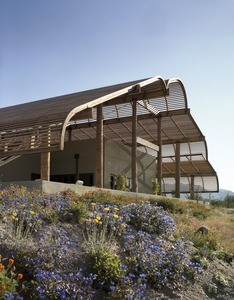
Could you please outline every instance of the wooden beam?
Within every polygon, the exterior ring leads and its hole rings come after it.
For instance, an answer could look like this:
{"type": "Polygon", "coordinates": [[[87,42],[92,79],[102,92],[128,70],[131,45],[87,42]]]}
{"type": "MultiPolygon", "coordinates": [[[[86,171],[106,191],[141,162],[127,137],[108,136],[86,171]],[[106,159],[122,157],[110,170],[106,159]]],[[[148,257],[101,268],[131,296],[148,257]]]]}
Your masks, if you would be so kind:
{"type": "Polygon", "coordinates": [[[162,137],[161,122],[162,118],[158,118],[157,123],[157,133],[158,147],[159,147],[157,155],[157,182],[159,185],[158,195],[161,195],[162,193],[162,137]]]}
{"type": "Polygon", "coordinates": [[[137,131],[137,103],[138,102],[134,101],[132,103],[132,191],[137,193],[138,192],[138,188],[137,171],[137,131]]]}
{"type": "Polygon", "coordinates": [[[146,109],[151,113],[155,115],[157,115],[161,112],[158,110],[148,103],[147,104],[147,100],[141,100],[137,102],[138,104],[146,109]]]}
{"type": "Polygon", "coordinates": [[[93,118],[93,108],[86,108],[86,109],[80,112],[73,116],[74,117],[70,120],[79,120],[84,119],[93,118]]]}
{"type": "Polygon", "coordinates": [[[100,188],[104,187],[103,186],[103,160],[104,162],[103,155],[103,105],[101,104],[97,106],[97,118],[96,137],[97,144],[96,149],[96,156],[97,154],[96,161],[96,186],[100,188]]]}
{"type": "Polygon", "coordinates": [[[176,145],[176,173],[175,180],[176,184],[175,189],[175,194],[176,198],[180,198],[180,142],[177,142],[176,145]]]}
{"type": "Polygon", "coordinates": [[[159,146],[144,139],[137,136],[137,144],[139,144],[146,147],[156,151],[158,152],[159,150],[159,146]]]}
{"type": "MultiPolygon", "coordinates": [[[[180,109],[178,110],[171,111],[167,112],[162,112],[157,115],[156,115],[152,113],[142,115],[138,115],[138,121],[142,120],[155,119],[162,117],[166,117],[178,115],[183,115],[189,112],[189,110],[187,109],[180,109]]],[[[109,125],[119,123],[124,123],[131,122],[132,120],[132,116],[128,117],[124,117],[105,120],[103,122],[104,125],[109,125]]],[[[88,122],[88,123],[77,124],[71,125],[67,127],[67,131],[70,128],[74,129],[87,128],[92,127],[96,127],[96,121],[92,122],[88,122]]]]}
{"type": "Polygon", "coordinates": [[[190,188],[190,199],[194,199],[194,175],[193,175],[189,178],[191,179],[190,188]]]}
{"type": "MultiPolygon", "coordinates": [[[[145,100],[157,98],[164,97],[169,95],[169,88],[168,90],[167,88],[165,92],[164,89],[156,90],[158,89],[153,89],[149,90],[146,90],[142,92],[138,92],[137,94],[134,94],[134,100],[136,101],[141,100],[145,100]]],[[[123,95],[122,95],[112,100],[110,100],[103,105],[108,106],[109,106],[126,103],[133,101],[131,92],[127,93],[129,94],[123,95]]]]}
{"type": "MultiPolygon", "coordinates": [[[[199,172],[201,173],[188,173],[182,174],[181,173],[180,178],[187,178],[192,176],[197,177],[210,177],[217,176],[217,174],[215,172],[211,173],[203,173],[199,172]]],[[[169,174],[170,173],[164,173],[163,171],[163,178],[175,178],[175,172],[173,172],[169,174]]]]}
{"type": "Polygon", "coordinates": [[[50,179],[50,152],[44,152],[42,153],[41,154],[41,179],[44,180],[49,181],[50,179]]]}

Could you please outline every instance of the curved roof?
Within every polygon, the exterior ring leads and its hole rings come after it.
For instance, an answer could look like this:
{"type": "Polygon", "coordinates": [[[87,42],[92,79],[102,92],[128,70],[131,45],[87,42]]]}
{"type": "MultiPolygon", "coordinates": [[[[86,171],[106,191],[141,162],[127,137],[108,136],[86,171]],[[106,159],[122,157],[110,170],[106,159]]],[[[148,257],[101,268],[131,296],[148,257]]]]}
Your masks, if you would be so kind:
{"type": "MultiPolygon", "coordinates": [[[[214,177],[212,189],[207,190],[203,183],[202,191],[218,191],[217,175],[209,163],[205,138],[193,118],[188,107],[187,98],[183,83],[178,79],[164,80],[160,77],[153,77],[147,79],[134,81],[57,97],[32,102],[0,109],[0,166],[19,155],[38,152],[63,150],[65,141],[96,138],[96,112],[98,104],[103,104],[104,134],[105,138],[121,142],[127,145],[131,145],[132,119],[132,101],[137,101],[137,109],[138,121],[137,136],[157,145],[158,140],[157,133],[158,119],[161,117],[163,166],[163,179],[174,178],[175,143],[179,141],[181,145],[181,176],[188,178],[191,174],[197,177],[214,177]]],[[[150,148],[143,150],[139,144],[139,150],[150,152],[150,148]]]]}

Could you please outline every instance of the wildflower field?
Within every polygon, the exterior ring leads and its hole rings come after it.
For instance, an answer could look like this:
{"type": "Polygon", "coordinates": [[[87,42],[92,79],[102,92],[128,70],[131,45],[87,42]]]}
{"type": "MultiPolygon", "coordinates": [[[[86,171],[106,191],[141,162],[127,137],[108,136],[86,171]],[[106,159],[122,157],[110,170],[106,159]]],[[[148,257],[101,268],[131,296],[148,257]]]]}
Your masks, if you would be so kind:
{"type": "MultiPolygon", "coordinates": [[[[163,198],[145,200],[137,199],[122,195],[118,196],[105,192],[98,191],[79,195],[69,191],[52,195],[43,194],[38,191],[29,191],[25,188],[12,185],[0,191],[0,299],[76,299],[80,300],[101,299],[157,299],[149,295],[149,291],[153,291],[157,294],[164,290],[177,291],[189,286],[199,278],[212,260],[218,259],[227,264],[231,264],[233,243],[226,244],[220,240],[215,232],[210,232],[205,235],[195,233],[195,229],[202,224],[213,215],[212,209],[199,204],[163,198]]],[[[207,286],[206,294],[218,293],[223,287],[221,281],[213,286],[207,286]]],[[[229,279],[223,278],[229,288],[227,292],[228,296],[232,295],[229,279]]]]}

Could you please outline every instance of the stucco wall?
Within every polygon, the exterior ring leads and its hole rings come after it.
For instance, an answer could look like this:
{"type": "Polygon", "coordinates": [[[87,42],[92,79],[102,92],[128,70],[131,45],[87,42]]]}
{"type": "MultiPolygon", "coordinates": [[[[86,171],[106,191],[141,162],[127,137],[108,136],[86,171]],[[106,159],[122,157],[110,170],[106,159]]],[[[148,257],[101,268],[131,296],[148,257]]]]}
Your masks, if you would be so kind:
{"type": "MultiPolygon", "coordinates": [[[[104,188],[110,188],[110,175],[114,174],[116,175],[120,173],[124,173],[127,177],[132,178],[131,171],[131,148],[119,143],[109,140],[105,141],[105,155],[104,166],[105,170],[104,179],[104,188]]],[[[139,192],[144,193],[151,193],[152,185],[151,181],[155,176],[155,172],[156,168],[155,163],[155,158],[147,154],[141,153],[143,152],[138,151],[137,154],[138,183],[139,192]]]]}
{"type": "MultiPolygon", "coordinates": [[[[79,174],[84,173],[94,173],[94,183],[95,181],[96,155],[96,140],[85,140],[81,141],[70,142],[66,143],[64,151],[51,153],[51,175],[68,174],[75,174],[76,170],[76,165],[75,154],[79,154],[79,174]]],[[[112,173],[116,175],[122,172],[131,178],[131,149],[120,143],[117,143],[110,140],[105,140],[104,145],[104,188],[110,188],[110,177],[112,173]]],[[[2,173],[2,182],[21,181],[26,181],[31,180],[31,173],[40,174],[40,154],[35,154],[33,155],[24,155],[0,168],[0,176],[2,173]]],[[[144,153],[138,152],[137,159],[138,170],[139,192],[146,193],[150,193],[152,186],[151,181],[155,174],[155,162],[154,158],[144,153]]]]}
{"type": "Polygon", "coordinates": [[[85,140],[79,141],[69,142],[65,143],[64,151],[54,152],[51,157],[51,175],[60,174],[71,174],[75,173],[76,169],[75,154],[79,154],[79,163],[78,161],[79,169],[79,173],[95,173],[96,163],[96,140],[85,140]]]}
{"type": "MultiPolygon", "coordinates": [[[[68,174],[75,174],[76,170],[76,161],[74,157],[75,154],[79,154],[79,173],[95,173],[95,164],[96,160],[95,155],[96,140],[86,140],[82,141],[69,142],[67,144],[66,142],[64,151],[54,152],[51,153],[51,175],[68,174]]],[[[24,155],[1,167],[0,168],[0,174],[2,182],[19,181],[26,181],[31,180],[31,173],[40,174],[40,154],[32,154],[28,155],[24,155]]]]}
{"type": "Polygon", "coordinates": [[[39,174],[40,172],[40,154],[32,154],[28,155],[25,155],[18,158],[10,162],[5,165],[0,167],[0,174],[2,182],[21,181],[21,180],[26,181],[31,180],[31,173],[34,173],[39,174]]]}

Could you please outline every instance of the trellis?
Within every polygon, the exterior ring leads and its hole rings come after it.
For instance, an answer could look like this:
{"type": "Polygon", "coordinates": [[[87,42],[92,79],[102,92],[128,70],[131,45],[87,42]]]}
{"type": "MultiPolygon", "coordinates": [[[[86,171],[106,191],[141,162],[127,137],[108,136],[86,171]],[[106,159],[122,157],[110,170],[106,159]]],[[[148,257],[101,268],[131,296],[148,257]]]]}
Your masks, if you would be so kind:
{"type": "Polygon", "coordinates": [[[162,192],[170,192],[174,189],[178,197],[181,192],[194,191],[194,186],[199,188],[200,192],[213,192],[218,191],[218,180],[217,175],[208,160],[207,146],[204,136],[192,116],[188,107],[186,93],[182,82],[178,79],[164,80],[160,77],[154,77],[148,79],[119,84],[111,86],[33,102],[0,109],[0,166],[6,164],[19,156],[34,153],[41,153],[41,173],[42,179],[49,179],[50,152],[64,150],[64,142],[88,139],[97,139],[97,152],[96,185],[101,187],[103,183],[103,138],[110,139],[131,147],[132,155],[132,169],[133,191],[137,191],[137,164],[136,151],[139,150],[155,156],[157,164],[156,178],[161,184],[162,192]]]}

